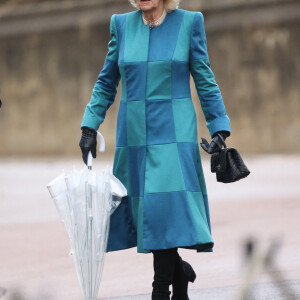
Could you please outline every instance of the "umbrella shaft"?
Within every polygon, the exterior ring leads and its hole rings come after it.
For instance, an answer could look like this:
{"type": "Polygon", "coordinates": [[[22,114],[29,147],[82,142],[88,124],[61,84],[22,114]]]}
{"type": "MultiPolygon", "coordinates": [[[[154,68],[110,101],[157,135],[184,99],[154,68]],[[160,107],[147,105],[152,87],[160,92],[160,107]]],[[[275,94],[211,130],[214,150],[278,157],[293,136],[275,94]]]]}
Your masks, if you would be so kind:
{"type": "MultiPolygon", "coordinates": [[[[86,185],[86,194],[87,198],[86,209],[87,232],[87,247],[88,267],[88,296],[89,300],[93,300],[93,278],[92,259],[92,253],[93,255],[92,246],[92,237],[93,224],[92,203],[92,194],[91,187],[87,182],[86,185]]],[[[88,168],[91,169],[91,167],[88,168]]]]}
{"type": "Polygon", "coordinates": [[[89,295],[91,300],[93,299],[93,278],[92,261],[92,234],[93,218],[91,217],[90,216],[89,221],[88,239],[88,257],[90,258],[88,262],[89,276],[89,295]]]}

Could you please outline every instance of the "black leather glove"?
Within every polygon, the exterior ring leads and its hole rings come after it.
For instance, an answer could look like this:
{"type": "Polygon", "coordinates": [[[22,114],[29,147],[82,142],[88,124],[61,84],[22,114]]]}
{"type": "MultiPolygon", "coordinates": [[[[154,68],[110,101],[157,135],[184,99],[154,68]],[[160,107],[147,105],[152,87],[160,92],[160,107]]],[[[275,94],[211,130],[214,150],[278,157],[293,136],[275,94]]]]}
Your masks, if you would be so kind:
{"type": "Polygon", "coordinates": [[[207,153],[212,154],[221,150],[225,140],[229,135],[229,132],[225,131],[218,131],[220,132],[216,132],[213,136],[211,143],[209,144],[205,138],[201,137],[202,141],[202,143],[200,143],[201,146],[207,153]]]}
{"type": "Polygon", "coordinates": [[[82,134],[81,138],[79,142],[79,145],[81,149],[82,153],[82,157],[85,164],[87,165],[87,159],[89,151],[91,151],[93,159],[94,158],[96,158],[97,137],[97,133],[94,129],[87,127],[82,127],[82,134]]]}

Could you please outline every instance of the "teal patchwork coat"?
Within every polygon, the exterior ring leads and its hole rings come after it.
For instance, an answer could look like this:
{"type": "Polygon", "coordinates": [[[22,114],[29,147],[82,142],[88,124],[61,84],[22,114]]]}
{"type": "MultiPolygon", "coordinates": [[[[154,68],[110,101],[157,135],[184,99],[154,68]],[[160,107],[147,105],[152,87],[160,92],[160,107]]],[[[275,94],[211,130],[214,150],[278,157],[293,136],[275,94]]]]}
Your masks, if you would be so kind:
{"type": "Polygon", "coordinates": [[[199,148],[196,114],[191,97],[190,84],[190,74],[192,75],[211,136],[218,131],[230,131],[230,121],[226,113],[222,97],[211,68],[207,51],[203,15],[199,12],[194,12],[178,9],[167,14],[162,24],[151,29],[143,23],[141,10],[111,16],[110,27],[111,39],[108,45],[109,50],[103,67],[94,86],[91,99],[86,108],[81,126],[91,127],[97,130],[105,118],[106,112],[114,101],[119,81],[122,80],[122,91],[117,120],[117,128],[113,172],[127,188],[128,196],[123,198],[122,203],[111,217],[107,251],[119,250],[137,246],[137,252],[149,253],[153,249],[164,249],[178,247],[203,251],[211,251],[213,246],[210,224],[209,207],[199,148]]]}

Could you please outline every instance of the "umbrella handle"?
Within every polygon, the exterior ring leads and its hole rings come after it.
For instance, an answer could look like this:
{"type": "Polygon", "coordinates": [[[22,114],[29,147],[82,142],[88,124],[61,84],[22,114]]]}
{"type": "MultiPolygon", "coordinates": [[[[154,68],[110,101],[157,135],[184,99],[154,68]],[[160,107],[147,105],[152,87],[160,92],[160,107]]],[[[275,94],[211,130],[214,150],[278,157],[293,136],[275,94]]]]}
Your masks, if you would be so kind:
{"type": "MultiPolygon", "coordinates": [[[[105,141],[103,135],[99,132],[97,132],[97,137],[99,141],[99,152],[104,152],[105,150],[105,141]]],[[[92,168],[92,163],[93,159],[91,151],[89,151],[87,161],[87,166],[90,168],[92,168]]]]}

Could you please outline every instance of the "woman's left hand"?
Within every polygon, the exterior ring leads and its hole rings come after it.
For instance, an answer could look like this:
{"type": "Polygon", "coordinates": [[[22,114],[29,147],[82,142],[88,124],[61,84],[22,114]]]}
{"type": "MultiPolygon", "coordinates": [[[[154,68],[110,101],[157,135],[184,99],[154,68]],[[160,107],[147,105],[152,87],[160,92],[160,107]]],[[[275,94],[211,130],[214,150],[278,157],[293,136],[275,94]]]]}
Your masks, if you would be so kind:
{"type": "Polygon", "coordinates": [[[214,134],[212,140],[210,144],[208,142],[205,138],[201,137],[202,141],[202,143],[200,143],[201,146],[207,153],[212,154],[221,150],[223,145],[226,147],[225,140],[227,136],[228,138],[228,132],[224,131],[219,131],[214,134]]]}

